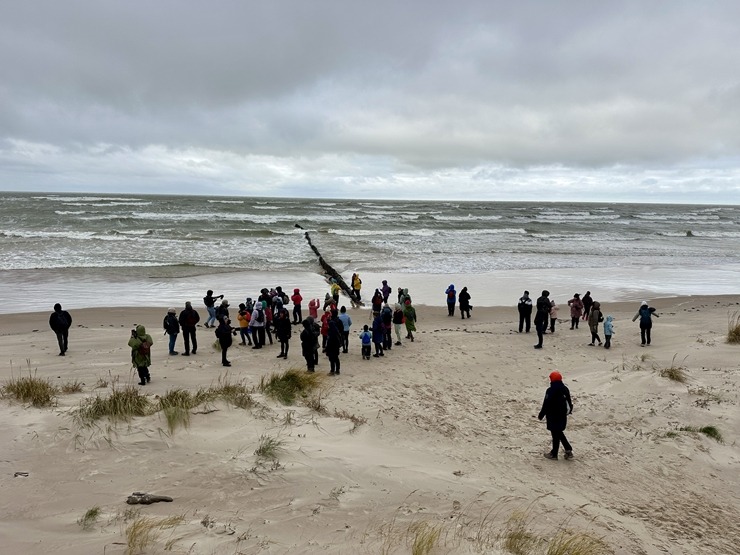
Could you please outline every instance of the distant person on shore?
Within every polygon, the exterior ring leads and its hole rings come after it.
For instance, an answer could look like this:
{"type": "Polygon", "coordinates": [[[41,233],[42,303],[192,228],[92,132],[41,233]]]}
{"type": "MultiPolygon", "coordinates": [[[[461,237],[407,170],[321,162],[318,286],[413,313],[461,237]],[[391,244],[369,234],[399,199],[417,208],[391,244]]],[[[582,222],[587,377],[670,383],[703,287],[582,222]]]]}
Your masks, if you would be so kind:
{"type": "Polygon", "coordinates": [[[213,296],[213,290],[208,290],[206,295],[203,299],[205,305],[207,309],[209,317],[204,324],[206,328],[211,327],[215,327],[216,323],[216,310],[215,305],[216,299],[223,299],[223,295],[213,296]]]}
{"type": "Polygon", "coordinates": [[[249,326],[251,317],[251,313],[246,309],[246,304],[242,303],[239,306],[239,310],[237,314],[237,318],[239,325],[240,334],[241,340],[240,345],[245,346],[247,345],[252,346],[252,342],[250,334],[250,328],[249,326]]]}
{"type": "Polygon", "coordinates": [[[135,329],[131,331],[131,337],[127,343],[131,349],[132,363],[137,370],[139,378],[139,385],[145,385],[151,381],[149,368],[151,365],[151,349],[153,342],[151,336],[146,333],[145,325],[138,325],[135,329]]]}
{"type": "Polygon", "coordinates": [[[341,328],[342,324],[338,317],[338,310],[332,309],[328,323],[328,328],[326,348],[325,352],[330,362],[330,370],[329,375],[339,375],[341,366],[340,357],[340,351],[343,341],[341,328]]]}
{"type": "Polygon", "coordinates": [[[370,331],[368,325],[364,325],[363,330],[359,335],[361,343],[361,351],[363,360],[369,360],[371,355],[372,335],[370,331]]]}
{"type": "Polygon", "coordinates": [[[374,318],[379,315],[382,307],[383,302],[383,298],[382,294],[379,289],[375,289],[375,291],[371,299],[372,311],[372,317],[374,318]]]}
{"type": "Polygon", "coordinates": [[[169,335],[169,356],[176,355],[179,353],[175,349],[176,341],[180,331],[180,326],[176,314],[176,308],[169,308],[167,313],[163,321],[163,329],[165,330],[165,334],[169,335]]]}
{"type": "Polygon", "coordinates": [[[317,298],[309,300],[308,307],[309,315],[314,321],[318,320],[318,311],[320,304],[320,300],[317,298]]]}
{"type": "Polygon", "coordinates": [[[536,306],[536,312],[534,321],[535,327],[538,337],[538,343],[533,347],[540,350],[543,346],[543,337],[549,324],[549,316],[551,305],[549,298],[549,291],[543,290],[540,298],[537,299],[536,306]]]}
{"type": "Polygon", "coordinates": [[[604,325],[604,333],[605,337],[604,348],[609,349],[611,345],[611,340],[613,333],[613,317],[610,315],[608,315],[605,320],[604,325]]]}
{"type": "Polygon", "coordinates": [[[467,287],[463,287],[458,296],[458,298],[461,316],[462,319],[468,318],[470,318],[470,312],[471,308],[470,301],[471,297],[468,291],[467,287]]]}
{"type": "Polygon", "coordinates": [[[332,293],[326,293],[323,305],[322,310],[325,311],[328,309],[331,310],[332,305],[335,305],[335,302],[331,294],[332,293]]]}
{"type": "Polygon", "coordinates": [[[394,306],[393,318],[393,322],[396,338],[395,346],[402,346],[401,336],[401,332],[404,321],[404,315],[403,310],[400,304],[396,303],[394,306]]]}
{"type": "Polygon", "coordinates": [[[546,392],[542,407],[538,417],[539,421],[546,417],[547,429],[551,432],[552,440],[552,450],[544,454],[545,458],[557,460],[559,448],[561,442],[565,451],[565,460],[573,457],[572,448],[564,433],[567,425],[567,416],[572,413],[573,405],[569,390],[562,382],[562,375],[556,370],[549,374],[550,386],[546,392]]]}
{"type": "Polygon", "coordinates": [[[348,345],[349,339],[350,329],[352,325],[352,321],[350,316],[347,312],[346,306],[343,305],[340,309],[338,317],[342,325],[341,331],[343,336],[342,344],[343,350],[342,348],[343,353],[348,353],[348,345]]]}
{"type": "Polygon", "coordinates": [[[399,293],[399,304],[401,304],[404,308],[405,306],[407,301],[411,302],[411,298],[407,288],[402,288],[404,289],[399,288],[400,292],[399,293]]]}
{"type": "Polygon", "coordinates": [[[266,309],[266,304],[263,300],[262,306],[265,317],[265,323],[264,330],[270,345],[274,344],[273,343],[272,331],[273,329],[273,311],[266,309]]]}
{"type": "Polygon", "coordinates": [[[351,280],[351,287],[356,298],[359,302],[361,299],[361,291],[362,281],[358,273],[353,273],[351,280]]]}
{"type": "Polygon", "coordinates": [[[638,311],[632,319],[633,322],[639,318],[640,320],[640,326],[641,346],[649,346],[651,342],[652,316],[658,318],[659,316],[656,312],[655,308],[649,306],[647,301],[642,301],[641,305],[638,311]]]}
{"type": "Polygon", "coordinates": [[[227,358],[227,353],[228,349],[232,344],[232,331],[235,333],[231,326],[231,322],[228,317],[219,320],[219,324],[215,332],[217,338],[221,348],[221,353],[222,365],[226,367],[232,366],[230,362],[227,358]]]}
{"type": "Polygon", "coordinates": [[[557,321],[559,309],[554,299],[551,300],[550,317],[550,333],[554,333],[557,321]]]}
{"type": "Polygon", "coordinates": [[[229,307],[230,305],[228,300],[222,299],[221,303],[216,309],[216,320],[220,322],[221,320],[226,319],[230,319],[229,314],[229,307]]]}
{"type": "Polygon", "coordinates": [[[282,358],[287,359],[289,348],[289,344],[292,331],[292,327],[290,317],[287,309],[283,308],[278,312],[277,317],[274,321],[276,336],[280,344],[281,351],[277,358],[282,358]]]}
{"type": "Polygon", "coordinates": [[[457,293],[455,289],[454,284],[450,284],[448,288],[445,291],[448,312],[448,316],[454,316],[455,307],[457,300],[457,293]]]}
{"type": "MultiPolygon", "coordinates": [[[[403,312],[404,316],[407,333],[406,338],[413,342],[414,342],[414,337],[413,333],[416,329],[417,314],[414,307],[412,306],[410,298],[405,300],[403,312]]],[[[408,291],[405,288],[404,292],[408,291]]]]}
{"type": "Polygon", "coordinates": [[[250,321],[250,325],[252,333],[253,344],[252,349],[261,349],[265,344],[265,333],[266,319],[264,307],[261,301],[255,302],[255,307],[251,315],[250,321]]]}
{"type": "Polygon", "coordinates": [[[599,323],[603,321],[603,316],[600,310],[600,302],[594,302],[591,307],[588,318],[588,323],[591,334],[591,341],[588,346],[594,346],[594,341],[598,342],[601,347],[602,343],[598,333],[599,323]]]}
{"type": "Polygon", "coordinates": [[[571,330],[578,328],[580,319],[583,313],[584,306],[579,293],[575,293],[572,299],[567,303],[570,308],[571,322],[571,330]]]}
{"type": "Polygon", "coordinates": [[[337,282],[332,278],[331,282],[330,291],[333,300],[333,304],[338,307],[339,301],[341,288],[337,282]]]}
{"type": "Polygon", "coordinates": [[[321,323],[320,332],[322,339],[322,352],[325,352],[327,347],[329,327],[329,321],[331,317],[331,307],[326,307],[321,317],[321,323]]]}
{"type": "Polygon", "coordinates": [[[372,337],[375,348],[375,352],[372,356],[376,358],[379,357],[384,356],[383,342],[384,340],[384,330],[382,320],[380,314],[379,314],[374,317],[372,324],[372,337]]]}
{"type": "Polygon", "coordinates": [[[306,361],[308,372],[314,372],[317,356],[318,344],[314,329],[314,322],[313,318],[309,316],[302,322],[303,328],[301,332],[300,337],[302,353],[306,361]]]}
{"type": "Polygon", "coordinates": [[[519,299],[517,307],[519,315],[519,324],[518,331],[520,334],[524,330],[529,334],[531,327],[531,317],[533,306],[532,300],[529,296],[529,291],[525,290],[523,294],[519,299]]]}
{"type": "Polygon", "coordinates": [[[293,304],[293,324],[300,324],[302,321],[302,304],[303,298],[300,294],[300,288],[295,288],[292,295],[290,299],[293,304]]]}
{"type": "Polygon", "coordinates": [[[594,302],[591,296],[590,291],[587,291],[584,295],[582,299],[583,309],[583,317],[582,315],[583,320],[587,320],[594,302]]]}
{"type": "Polygon", "coordinates": [[[393,342],[392,339],[392,330],[393,310],[385,303],[380,313],[383,329],[383,346],[384,350],[391,350],[393,342]]]}
{"type": "Polygon", "coordinates": [[[68,333],[72,323],[72,318],[68,312],[62,309],[61,303],[56,303],[54,306],[54,311],[49,318],[49,326],[56,335],[60,351],[58,356],[65,356],[68,349],[68,333]]]}
{"type": "Polygon", "coordinates": [[[392,287],[388,284],[387,280],[382,280],[382,285],[381,290],[380,288],[383,298],[383,303],[386,304],[388,303],[388,299],[392,291],[392,287]]]}
{"type": "Polygon", "coordinates": [[[397,291],[397,302],[402,306],[404,306],[404,302],[403,293],[403,288],[398,286],[397,291]]]}
{"type": "Polygon", "coordinates": [[[192,344],[192,354],[196,354],[197,350],[196,327],[200,319],[198,312],[193,309],[190,301],[185,302],[185,309],[180,314],[178,320],[182,329],[185,351],[181,354],[184,356],[190,356],[191,352],[191,342],[192,344]]]}

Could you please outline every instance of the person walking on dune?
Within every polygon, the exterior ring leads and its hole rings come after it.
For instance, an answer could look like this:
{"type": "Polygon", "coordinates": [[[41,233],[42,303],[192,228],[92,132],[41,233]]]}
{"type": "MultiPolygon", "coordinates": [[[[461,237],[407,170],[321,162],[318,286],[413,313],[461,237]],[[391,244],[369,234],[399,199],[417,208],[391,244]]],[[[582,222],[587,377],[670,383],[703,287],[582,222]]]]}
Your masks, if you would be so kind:
{"type": "Polygon", "coordinates": [[[588,346],[594,346],[594,341],[597,341],[600,347],[602,344],[598,331],[599,327],[599,323],[603,321],[603,316],[600,310],[600,302],[593,302],[588,318],[588,323],[591,334],[591,341],[588,346]]]}
{"type": "Polygon", "coordinates": [[[573,455],[572,448],[564,433],[567,425],[567,416],[572,413],[573,405],[569,390],[563,383],[561,374],[556,370],[549,374],[550,386],[546,392],[542,407],[538,417],[540,421],[546,417],[547,429],[551,432],[552,440],[552,449],[544,454],[545,458],[557,460],[559,448],[561,442],[565,451],[565,459],[571,459],[573,455]]]}
{"type": "Polygon", "coordinates": [[[54,306],[54,311],[50,316],[49,321],[49,325],[56,335],[60,351],[58,356],[65,356],[68,349],[68,332],[72,322],[72,318],[68,312],[62,309],[61,303],[56,303],[54,306]]]}
{"type": "Polygon", "coordinates": [[[641,346],[650,346],[651,342],[652,316],[658,318],[659,316],[656,312],[655,308],[649,306],[647,301],[642,301],[641,305],[638,311],[632,319],[633,322],[639,318],[640,320],[640,326],[641,346]]]}

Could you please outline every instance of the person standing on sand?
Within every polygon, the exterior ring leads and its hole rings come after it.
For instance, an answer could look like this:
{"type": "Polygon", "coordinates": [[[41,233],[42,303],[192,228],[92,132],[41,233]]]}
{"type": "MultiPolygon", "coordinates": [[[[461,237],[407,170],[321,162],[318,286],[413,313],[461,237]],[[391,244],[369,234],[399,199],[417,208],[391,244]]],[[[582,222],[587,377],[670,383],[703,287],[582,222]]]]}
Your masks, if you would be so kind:
{"type": "Polygon", "coordinates": [[[567,415],[572,414],[573,406],[569,390],[562,382],[562,375],[556,370],[549,374],[550,386],[546,392],[542,407],[538,417],[539,421],[546,417],[547,429],[551,432],[552,440],[552,450],[544,454],[545,458],[554,460],[558,458],[559,446],[561,442],[565,451],[565,459],[571,459],[573,455],[572,448],[564,433],[567,425],[567,415]]]}
{"type": "Polygon", "coordinates": [[[227,358],[227,353],[228,349],[232,344],[232,331],[231,322],[228,317],[226,317],[219,320],[219,324],[215,332],[217,338],[221,348],[222,365],[226,367],[232,366],[230,362],[227,358]]]}
{"type": "Polygon", "coordinates": [[[252,332],[253,345],[252,349],[261,349],[265,344],[265,330],[266,320],[265,313],[262,301],[257,301],[256,303],[250,319],[250,325],[252,332]]]}
{"type": "Polygon", "coordinates": [[[361,301],[361,291],[362,281],[358,273],[353,273],[351,280],[351,287],[356,297],[357,301],[361,301]]]}
{"type": "Polygon", "coordinates": [[[293,304],[293,324],[300,324],[302,321],[302,306],[301,304],[303,299],[300,293],[300,289],[295,287],[293,294],[290,299],[293,304]]]}
{"type": "Polygon", "coordinates": [[[205,305],[207,309],[209,316],[205,323],[205,327],[215,327],[216,323],[216,310],[215,305],[216,299],[223,299],[223,295],[213,296],[213,290],[208,290],[206,295],[203,299],[205,305]]]}
{"type": "Polygon", "coordinates": [[[388,303],[388,299],[392,291],[392,287],[388,284],[387,280],[382,280],[382,284],[381,291],[383,298],[384,305],[388,303]]]}
{"type": "Polygon", "coordinates": [[[151,336],[146,333],[145,325],[138,325],[135,329],[131,331],[131,337],[128,344],[131,349],[132,363],[136,369],[140,380],[139,385],[145,385],[151,381],[149,368],[151,364],[151,349],[153,342],[151,336]]]}
{"type": "Polygon", "coordinates": [[[338,317],[338,311],[334,308],[330,314],[328,325],[327,340],[325,353],[329,360],[330,364],[330,375],[340,375],[340,349],[343,342],[341,329],[342,324],[338,317]]]}
{"type": "Polygon", "coordinates": [[[274,325],[277,338],[280,343],[281,353],[276,357],[287,359],[292,326],[287,309],[283,308],[278,312],[277,317],[274,321],[274,325]]]}
{"type": "Polygon", "coordinates": [[[579,293],[575,293],[572,299],[567,303],[570,308],[571,320],[571,330],[578,328],[579,322],[582,315],[584,306],[579,293]]]}
{"type": "Polygon", "coordinates": [[[402,346],[401,335],[401,330],[404,323],[404,317],[403,310],[400,304],[396,303],[394,306],[393,319],[392,319],[394,327],[396,338],[395,346],[402,346]]]}
{"type": "Polygon", "coordinates": [[[308,372],[315,372],[317,341],[313,328],[314,320],[309,316],[302,323],[304,329],[301,332],[300,337],[302,353],[306,361],[308,372]]]}
{"type": "Polygon", "coordinates": [[[383,346],[384,350],[391,350],[393,342],[392,337],[392,329],[393,311],[386,303],[382,309],[380,315],[383,328],[383,346]]]}
{"type": "MultiPolygon", "coordinates": [[[[411,300],[407,299],[404,304],[405,304],[403,311],[407,333],[406,338],[413,342],[414,342],[413,332],[416,331],[416,325],[417,316],[416,312],[414,308],[411,304],[411,300]]],[[[404,293],[408,290],[404,289],[404,293]]]]}
{"type": "Polygon", "coordinates": [[[245,346],[247,345],[252,346],[252,342],[251,338],[249,325],[251,317],[251,313],[247,309],[245,303],[239,303],[239,310],[237,314],[237,318],[239,325],[240,334],[241,340],[240,345],[245,346]]]}
{"type": "Polygon", "coordinates": [[[372,325],[372,337],[375,348],[375,352],[372,356],[376,358],[384,356],[383,342],[384,340],[384,329],[382,321],[380,314],[374,317],[372,325]]]}
{"type": "Polygon", "coordinates": [[[559,309],[554,299],[551,300],[550,319],[550,333],[554,333],[555,329],[555,325],[557,321],[558,313],[559,309]]]}
{"type": "Polygon", "coordinates": [[[583,309],[583,317],[582,315],[583,320],[587,320],[591,309],[593,305],[593,300],[591,296],[590,291],[587,291],[584,295],[582,299],[583,309]]]}
{"type": "Polygon", "coordinates": [[[342,348],[343,353],[348,353],[348,345],[350,330],[352,323],[351,318],[347,312],[346,306],[343,305],[340,309],[339,313],[338,318],[341,322],[342,326],[341,330],[343,335],[342,348]]]}
{"type": "Polygon", "coordinates": [[[363,360],[367,359],[368,360],[370,359],[371,353],[372,335],[370,331],[368,325],[364,325],[363,330],[359,335],[361,342],[361,352],[363,360]]]}
{"type": "Polygon", "coordinates": [[[471,297],[468,291],[467,287],[463,287],[458,296],[459,306],[462,319],[468,318],[470,318],[470,309],[471,311],[470,301],[471,297]]]}
{"type": "Polygon", "coordinates": [[[599,323],[603,321],[603,316],[600,310],[600,302],[593,302],[588,318],[588,323],[591,334],[591,341],[588,346],[594,346],[594,341],[597,341],[599,346],[603,345],[598,334],[599,323]]]}
{"type": "Polygon", "coordinates": [[[54,311],[50,316],[49,321],[49,325],[56,335],[60,351],[58,356],[65,356],[65,354],[68,349],[68,332],[72,322],[72,318],[68,312],[62,309],[61,303],[56,303],[54,306],[54,311]]]}
{"type": "Polygon", "coordinates": [[[457,299],[457,294],[455,289],[454,284],[450,284],[448,288],[447,288],[445,292],[448,311],[448,316],[454,316],[455,306],[457,299]]]}
{"type": "Polygon", "coordinates": [[[309,317],[311,317],[315,322],[318,318],[318,309],[320,305],[320,301],[317,297],[316,299],[311,299],[308,304],[309,317]]]}
{"type": "Polygon", "coordinates": [[[543,289],[541,297],[537,299],[536,306],[536,313],[534,321],[535,326],[538,337],[538,343],[533,347],[540,350],[543,346],[543,337],[549,324],[549,316],[551,305],[549,298],[549,291],[543,289]]]}
{"type": "Polygon", "coordinates": [[[163,321],[163,329],[165,330],[165,334],[169,334],[169,354],[170,356],[179,354],[174,350],[175,348],[177,336],[179,335],[180,327],[176,314],[176,308],[169,308],[167,313],[163,321]]]}
{"type": "Polygon", "coordinates": [[[192,354],[196,354],[197,350],[196,330],[196,326],[200,319],[198,312],[193,309],[190,301],[185,302],[185,308],[179,315],[178,320],[182,329],[185,351],[182,355],[185,356],[190,356],[191,350],[191,341],[192,343],[192,354]]]}
{"type": "Polygon", "coordinates": [[[611,340],[613,333],[613,317],[610,315],[608,315],[604,323],[604,331],[605,337],[604,348],[609,349],[611,345],[611,340]]]}
{"type": "Polygon", "coordinates": [[[645,345],[650,346],[651,340],[652,316],[659,317],[655,308],[648,306],[648,301],[642,301],[641,305],[638,311],[632,319],[633,322],[639,318],[640,320],[640,324],[641,346],[644,347],[645,345]]]}
{"type": "Polygon", "coordinates": [[[521,333],[525,329],[528,334],[531,328],[531,316],[533,305],[532,300],[529,296],[529,291],[525,290],[522,297],[520,297],[517,305],[519,316],[519,325],[518,332],[521,333]]]}
{"type": "Polygon", "coordinates": [[[383,302],[383,298],[382,294],[379,289],[375,289],[375,291],[371,299],[372,310],[372,314],[373,318],[380,314],[383,302]]]}

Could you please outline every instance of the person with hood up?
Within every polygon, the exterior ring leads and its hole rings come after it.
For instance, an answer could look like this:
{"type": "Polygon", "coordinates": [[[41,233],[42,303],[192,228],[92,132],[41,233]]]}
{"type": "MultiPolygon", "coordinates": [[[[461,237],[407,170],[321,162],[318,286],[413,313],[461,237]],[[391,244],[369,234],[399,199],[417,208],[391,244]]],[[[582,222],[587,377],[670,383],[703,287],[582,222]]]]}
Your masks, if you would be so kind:
{"type": "Polygon", "coordinates": [[[326,311],[327,309],[331,310],[331,307],[336,304],[335,303],[334,299],[330,293],[326,293],[324,301],[322,310],[326,311]]]}
{"type": "Polygon", "coordinates": [[[467,287],[463,287],[458,296],[459,305],[462,319],[468,318],[470,318],[470,312],[471,308],[470,301],[471,297],[468,291],[467,287]]]}
{"type": "Polygon", "coordinates": [[[384,356],[383,342],[384,340],[384,328],[380,314],[379,314],[374,317],[372,324],[372,337],[375,348],[375,352],[372,356],[376,358],[384,356]]]}
{"type": "Polygon", "coordinates": [[[555,329],[555,325],[557,321],[558,313],[559,309],[554,299],[551,300],[550,319],[550,333],[554,333],[555,329]]]}
{"type": "Polygon", "coordinates": [[[372,310],[372,314],[373,318],[380,314],[381,308],[382,308],[383,298],[382,294],[379,289],[375,289],[375,291],[371,300],[372,310]]]}
{"type": "Polygon", "coordinates": [[[241,340],[240,345],[245,346],[247,345],[252,346],[252,342],[250,334],[250,328],[249,326],[251,317],[251,313],[248,311],[245,303],[240,303],[237,318],[239,325],[241,340]]]}
{"type": "Polygon", "coordinates": [[[228,317],[218,319],[219,323],[215,333],[221,348],[222,365],[226,367],[232,366],[230,362],[227,358],[227,353],[228,349],[232,344],[232,332],[236,333],[231,326],[231,322],[228,317]]]}
{"type": "Polygon", "coordinates": [[[552,440],[552,450],[544,454],[546,459],[557,460],[559,448],[561,442],[565,451],[565,459],[571,459],[573,455],[572,448],[564,433],[567,425],[567,415],[572,414],[573,406],[569,390],[563,383],[561,374],[556,370],[549,374],[550,386],[546,392],[542,407],[538,417],[539,421],[546,417],[547,429],[551,432],[552,440]]]}
{"type": "Polygon", "coordinates": [[[529,296],[529,291],[525,290],[522,297],[520,298],[517,305],[519,316],[519,326],[518,331],[520,334],[524,330],[529,334],[531,327],[531,317],[533,306],[532,300],[529,296]]]}
{"type": "Polygon", "coordinates": [[[295,287],[293,294],[290,299],[293,304],[293,324],[300,324],[302,321],[302,304],[303,298],[300,294],[300,289],[295,287]]]}
{"type": "Polygon", "coordinates": [[[381,290],[380,288],[383,298],[383,303],[386,304],[388,303],[388,299],[392,291],[392,287],[388,284],[387,280],[382,280],[382,285],[381,290]]]}
{"type": "MultiPolygon", "coordinates": [[[[414,338],[413,333],[416,329],[417,314],[413,306],[412,306],[410,298],[405,301],[405,305],[403,311],[407,333],[406,338],[413,342],[414,342],[414,338]]],[[[407,291],[405,288],[403,292],[407,291]]]]}
{"type": "Polygon", "coordinates": [[[343,342],[341,329],[342,325],[338,318],[338,310],[332,309],[328,323],[327,340],[325,353],[329,360],[330,364],[330,375],[340,375],[340,349],[343,342]]]}
{"type": "Polygon", "coordinates": [[[320,333],[322,337],[322,352],[325,352],[328,339],[328,331],[329,321],[331,318],[331,308],[327,307],[321,317],[321,322],[320,333]]]}
{"type": "Polygon", "coordinates": [[[262,301],[257,301],[251,316],[250,325],[252,332],[253,345],[252,349],[261,349],[265,344],[265,335],[266,317],[262,301]]]}
{"type": "Polygon", "coordinates": [[[551,305],[549,298],[549,291],[543,290],[541,295],[536,302],[536,312],[534,322],[538,338],[538,343],[533,347],[540,350],[543,346],[543,337],[549,324],[549,316],[551,305]]]}
{"type": "Polygon", "coordinates": [[[62,309],[61,303],[56,303],[54,306],[54,312],[50,315],[49,322],[49,326],[56,335],[58,343],[60,349],[59,356],[65,356],[65,354],[68,349],[68,332],[72,322],[72,318],[68,312],[62,309]]]}
{"type": "Polygon", "coordinates": [[[395,346],[402,346],[401,335],[401,330],[403,325],[405,321],[403,310],[400,304],[396,303],[394,306],[393,319],[392,319],[396,337],[395,346]]]}
{"type": "Polygon", "coordinates": [[[640,320],[640,324],[641,345],[643,348],[646,344],[648,347],[651,343],[651,338],[652,318],[654,315],[657,319],[659,316],[656,312],[655,308],[649,306],[647,301],[642,301],[641,305],[638,311],[632,319],[633,322],[639,318],[640,320]]]}
{"type": "Polygon", "coordinates": [[[224,319],[229,319],[229,307],[230,305],[228,300],[222,299],[220,306],[216,310],[216,318],[219,322],[224,319]]]}
{"type": "Polygon", "coordinates": [[[593,305],[593,300],[591,296],[590,291],[587,291],[584,295],[582,299],[583,307],[583,317],[582,315],[583,320],[587,320],[591,309],[593,305]]]}
{"type": "Polygon", "coordinates": [[[591,341],[588,346],[594,346],[594,341],[597,341],[599,346],[603,345],[598,333],[599,323],[603,321],[603,316],[600,310],[600,302],[594,302],[591,307],[588,317],[588,323],[591,334],[591,341]]]}
{"type": "Polygon", "coordinates": [[[179,313],[178,320],[182,329],[185,351],[182,355],[185,356],[190,356],[192,342],[192,354],[196,354],[197,350],[196,327],[200,319],[198,312],[193,309],[190,301],[185,302],[185,309],[179,313]]]}
{"type": "Polygon", "coordinates": [[[584,306],[579,293],[575,293],[572,299],[567,303],[570,308],[571,321],[571,325],[570,330],[577,329],[579,324],[580,319],[583,313],[584,306]]]}
{"type": "Polygon", "coordinates": [[[333,305],[337,306],[339,302],[341,287],[333,277],[331,281],[330,291],[333,301],[333,305]]]}
{"type": "Polygon", "coordinates": [[[604,332],[605,336],[604,347],[605,349],[609,349],[611,345],[611,340],[613,333],[613,317],[610,315],[608,315],[605,320],[604,325],[604,332]]]}
{"type": "Polygon", "coordinates": [[[291,335],[291,330],[292,326],[287,309],[283,308],[278,312],[277,317],[274,321],[275,330],[277,338],[280,343],[281,351],[277,358],[282,358],[287,359],[289,348],[289,343],[291,335]]]}
{"type": "Polygon", "coordinates": [[[169,355],[176,355],[179,353],[173,349],[175,349],[176,341],[180,331],[180,326],[176,314],[176,308],[169,308],[167,313],[163,321],[163,329],[165,330],[165,334],[169,334],[169,355]]]}
{"type": "Polygon", "coordinates": [[[457,300],[457,293],[455,289],[454,284],[450,284],[448,288],[447,288],[445,292],[448,311],[448,316],[454,316],[455,307],[457,300]]]}
{"type": "Polygon", "coordinates": [[[393,311],[386,303],[382,309],[380,315],[383,328],[383,346],[384,350],[391,350],[393,342],[392,337],[392,329],[393,311]]]}
{"type": "Polygon", "coordinates": [[[316,364],[318,345],[317,337],[315,333],[315,327],[313,318],[309,316],[302,323],[304,329],[301,332],[300,337],[302,353],[307,363],[307,372],[314,372],[316,364]]]}
{"type": "Polygon", "coordinates": [[[317,298],[310,300],[308,304],[309,315],[315,322],[318,318],[318,311],[320,304],[320,300],[317,298]]]}
{"type": "Polygon", "coordinates": [[[361,301],[361,291],[362,281],[358,273],[353,273],[351,280],[351,287],[356,297],[357,301],[361,301]]]}
{"type": "Polygon", "coordinates": [[[131,333],[131,337],[128,344],[131,349],[132,363],[137,370],[139,378],[139,385],[145,385],[151,381],[149,368],[151,364],[151,349],[153,341],[150,335],[146,333],[145,325],[138,325],[131,333]]]}

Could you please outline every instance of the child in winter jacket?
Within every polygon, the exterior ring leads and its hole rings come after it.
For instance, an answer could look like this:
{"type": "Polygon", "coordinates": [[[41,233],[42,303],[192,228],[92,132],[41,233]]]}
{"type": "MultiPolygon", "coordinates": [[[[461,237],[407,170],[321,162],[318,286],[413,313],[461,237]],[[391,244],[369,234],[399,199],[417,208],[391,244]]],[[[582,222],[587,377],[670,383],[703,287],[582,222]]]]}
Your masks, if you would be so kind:
{"type": "Polygon", "coordinates": [[[611,340],[613,333],[613,317],[610,315],[608,315],[604,323],[604,333],[605,337],[604,348],[608,349],[610,348],[611,340]]]}
{"type": "Polygon", "coordinates": [[[361,342],[361,348],[362,356],[363,360],[367,359],[369,361],[371,354],[372,334],[370,333],[368,325],[364,325],[363,330],[359,335],[361,342]]]}

